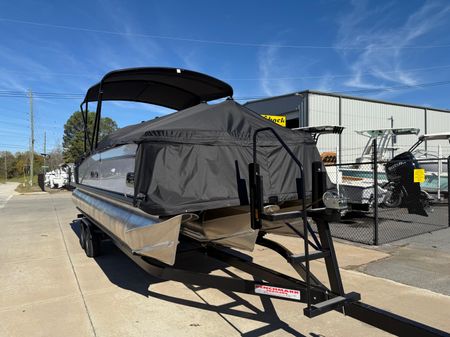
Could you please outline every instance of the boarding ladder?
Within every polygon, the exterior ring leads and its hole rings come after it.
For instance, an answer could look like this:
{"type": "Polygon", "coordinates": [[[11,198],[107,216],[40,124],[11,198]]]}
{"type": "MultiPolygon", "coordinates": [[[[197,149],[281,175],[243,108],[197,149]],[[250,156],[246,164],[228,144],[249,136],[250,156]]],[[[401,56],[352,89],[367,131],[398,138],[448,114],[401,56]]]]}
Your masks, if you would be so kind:
{"type": "Polygon", "coordinates": [[[353,292],[345,294],[328,222],[338,220],[340,216],[339,211],[325,208],[321,201],[325,186],[326,173],[322,170],[322,162],[314,162],[312,166],[312,200],[311,205],[307,206],[305,190],[305,175],[303,165],[283,140],[273,128],[267,127],[256,130],[253,137],[253,161],[249,166],[249,178],[250,200],[251,222],[252,228],[262,231],[256,243],[276,251],[284,257],[289,264],[293,267],[306,283],[306,307],[303,314],[311,318],[332,310],[343,311],[346,304],[360,300],[360,294],[353,292]],[[257,159],[257,145],[258,135],[263,132],[271,132],[299,169],[301,175],[296,181],[297,193],[301,202],[301,210],[297,211],[266,213],[264,205],[263,178],[260,173],[260,167],[257,159]],[[264,237],[262,221],[278,221],[282,222],[304,241],[304,254],[294,254],[276,242],[264,237]],[[310,261],[324,259],[330,285],[329,289],[310,272],[310,261]],[[327,298],[319,300],[311,295],[313,288],[326,288],[327,298]],[[301,219],[303,226],[303,232],[290,223],[290,221],[301,219]],[[313,220],[317,227],[317,236],[310,224],[309,219],[313,220]],[[310,247],[315,250],[310,253],[310,247]],[[312,240],[308,239],[311,235],[312,240]]]}

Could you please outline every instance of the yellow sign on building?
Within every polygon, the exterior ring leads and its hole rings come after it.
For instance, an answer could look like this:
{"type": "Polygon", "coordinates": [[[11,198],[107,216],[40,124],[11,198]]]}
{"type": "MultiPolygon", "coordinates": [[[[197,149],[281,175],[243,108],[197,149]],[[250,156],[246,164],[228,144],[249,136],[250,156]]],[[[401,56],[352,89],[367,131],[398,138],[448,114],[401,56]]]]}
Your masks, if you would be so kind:
{"type": "Polygon", "coordinates": [[[414,169],[414,183],[421,183],[425,182],[425,170],[423,169],[414,169]]]}
{"type": "Polygon", "coordinates": [[[286,118],[285,116],[271,115],[260,115],[263,117],[283,127],[286,127],[286,118]]]}

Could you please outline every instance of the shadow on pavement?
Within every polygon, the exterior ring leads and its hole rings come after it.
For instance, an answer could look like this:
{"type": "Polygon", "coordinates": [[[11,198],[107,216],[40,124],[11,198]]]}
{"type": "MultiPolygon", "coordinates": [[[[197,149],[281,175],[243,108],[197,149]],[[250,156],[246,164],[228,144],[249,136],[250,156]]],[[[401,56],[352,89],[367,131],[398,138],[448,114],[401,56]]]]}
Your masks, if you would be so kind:
{"type": "MultiPolygon", "coordinates": [[[[120,287],[129,290],[147,297],[151,296],[155,298],[176,304],[183,305],[203,310],[217,313],[231,326],[240,334],[247,337],[259,336],[279,330],[283,330],[283,332],[294,336],[303,337],[306,336],[295,330],[279,318],[271,299],[267,297],[259,297],[263,307],[262,310],[252,304],[235,293],[228,291],[220,291],[229,297],[232,301],[228,303],[220,305],[212,305],[198,292],[206,288],[186,284],[185,286],[195,293],[203,303],[198,302],[159,293],[149,290],[152,285],[166,281],[151,276],[144,271],[117,248],[111,240],[102,242],[102,254],[94,259],[111,282],[120,287]],[[241,332],[225,315],[247,319],[268,324],[251,331],[245,332],[241,332]],[[241,306],[245,308],[245,311],[234,309],[241,306]]],[[[195,266],[196,271],[201,272],[208,273],[213,270],[220,270],[232,277],[238,278],[237,275],[224,268],[224,266],[217,263],[214,265],[198,261],[195,266]]],[[[71,224],[71,228],[76,235],[80,238],[80,227],[79,220],[74,220],[71,224]]],[[[317,336],[313,332],[310,336],[317,336]]]]}

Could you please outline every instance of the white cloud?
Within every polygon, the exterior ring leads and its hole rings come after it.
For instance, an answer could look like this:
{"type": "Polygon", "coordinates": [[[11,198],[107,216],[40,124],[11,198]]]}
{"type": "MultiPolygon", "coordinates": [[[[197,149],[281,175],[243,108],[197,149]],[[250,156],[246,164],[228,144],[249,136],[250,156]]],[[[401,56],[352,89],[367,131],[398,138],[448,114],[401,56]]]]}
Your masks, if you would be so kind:
{"type": "MultiPolygon", "coordinates": [[[[450,6],[445,3],[437,2],[427,2],[415,12],[407,17],[401,25],[392,28],[393,21],[392,10],[392,3],[374,8],[368,9],[368,1],[352,1],[353,10],[339,19],[339,27],[336,47],[343,48],[338,51],[349,65],[353,75],[345,84],[350,87],[366,89],[375,89],[389,85],[414,85],[422,80],[412,73],[407,71],[403,67],[406,59],[405,49],[414,44],[419,39],[428,35],[448,20],[450,6]],[[362,51],[353,49],[355,47],[364,49],[362,51]],[[373,23],[374,16],[378,19],[373,23]]],[[[394,22],[401,21],[397,17],[394,22]]]]}
{"type": "Polygon", "coordinates": [[[315,90],[328,92],[333,90],[334,78],[330,73],[327,73],[323,75],[315,86],[310,88],[315,90]]]}
{"type": "Polygon", "coordinates": [[[309,76],[309,71],[321,60],[318,58],[310,58],[300,54],[271,44],[270,46],[261,48],[257,56],[257,64],[259,72],[258,81],[260,89],[264,95],[268,96],[281,95],[312,88],[320,90],[324,90],[332,85],[333,80],[333,76],[327,73],[319,76],[309,76]],[[318,80],[315,86],[312,84],[311,80],[318,80]]]}
{"type": "Polygon", "coordinates": [[[260,84],[261,89],[265,95],[270,96],[289,93],[298,90],[291,80],[287,79],[275,79],[277,78],[285,76],[292,72],[292,62],[289,61],[287,57],[280,57],[279,52],[280,48],[275,46],[263,47],[258,56],[258,64],[260,75],[259,86],[260,84]]]}

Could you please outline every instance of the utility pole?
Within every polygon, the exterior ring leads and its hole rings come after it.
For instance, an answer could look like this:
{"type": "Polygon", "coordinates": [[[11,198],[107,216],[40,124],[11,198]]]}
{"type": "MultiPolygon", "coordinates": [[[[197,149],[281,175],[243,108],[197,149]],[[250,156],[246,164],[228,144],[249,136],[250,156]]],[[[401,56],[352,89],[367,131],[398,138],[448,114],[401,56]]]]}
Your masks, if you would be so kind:
{"type": "Polygon", "coordinates": [[[44,168],[43,172],[45,176],[46,170],[46,159],[47,155],[46,150],[46,133],[44,130],[44,168]]]}
{"type": "Polygon", "coordinates": [[[30,104],[30,125],[31,131],[30,152],[30,186],[34,185],[33,184],[33,180],[34,152],[34,140],[35,142],[34,135],[34,126],[33,105],[33,94],[30,88],[29,92],[30,104]]]}

